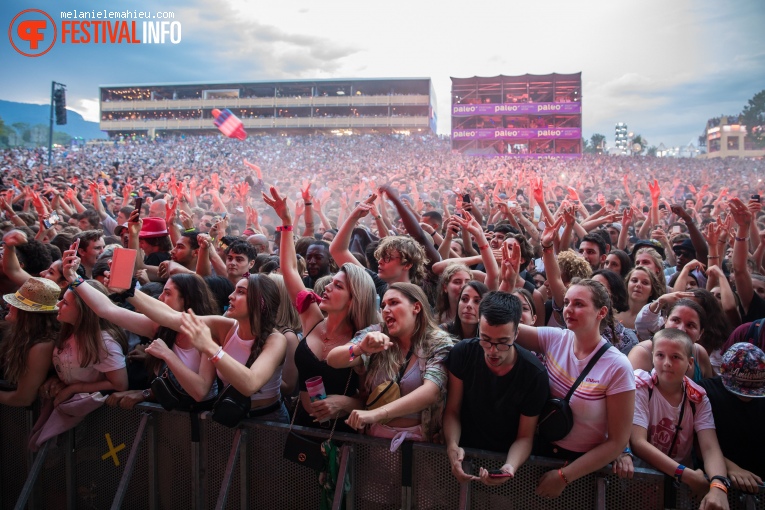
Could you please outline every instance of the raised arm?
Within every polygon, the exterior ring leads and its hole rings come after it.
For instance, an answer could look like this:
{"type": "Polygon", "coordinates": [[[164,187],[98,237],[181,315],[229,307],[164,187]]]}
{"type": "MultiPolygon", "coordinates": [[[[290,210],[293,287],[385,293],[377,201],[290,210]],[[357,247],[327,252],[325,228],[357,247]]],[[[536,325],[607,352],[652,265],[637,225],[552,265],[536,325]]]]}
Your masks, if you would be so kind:
{"type": "Polygon", "coordinates": [[[20,288],[31,276],[21,266],[16,253],[16,246],[26,244],[28,241],[25,234],[21,231],[17,230],[12,230],[3,236],[4,248],[2,259],[3,272],[8,279],[20,288]]]}
{"type": "MultiPolygon", "coordinates": [[[[290,300],[295,303],[299,293],[306,290],[297,268],[297,260],[293,238],[292,221],[285,197],[281,197],[276,187],[270,187],[270,196],[263,194],[263,198],[266,204],[272,207],[282,222],[279,254],[281,271],[290,300]]],[[[314,302],[300,315],[304,331],[309,331],[318,321],[322,320],[323,316],[318,306],[314,302]]]]}
{"type": "Polygon", "coordinates": [[[419,220],[411,210],[403,204],[397,192],[388,185],[381,188],[391,201],[396,208],[403,222],[405,228],[411,237],[415,239],[424,248],[428,262],[425,266],[430,269],[432,265],[440,260],[440,255],[436,249],[430,237],[425,234],[419,224],[419,220]]]}
{"type": "Polygon", "coordinates": [[[545,228],[540,241],[542,246],[544,266],[552,298],[554,307],[562,308],[566,292],[566,288],[562,280],[560,269],[553,247],[555,236],[564,218],[560,217],[554,224],[545,228]]]}
{"type": "Polygon", "coordinates": [[[749,246],[748,239],[752,217],[752,213],[744,203],[737,198],[733,198],[729,201],[731,214],[738,225],[734,239],[732,262],[736,290],[741,300],[741,304],[747,313],[752,300],[754,290],[751,278],[747,266],[747,260],[749,253],[749,246]]]}
{"type": "MultiPolygon", "coordinates": [[[[146,316],[116,305],[104,294],[89,285],[78,285],[74,291],[98,316],[111,322],[120,327],[138,335],[151,338],[156,332],[158,325],[146,316]]],[[[63,275],[70,284],[78,279],[76,271],[80,261],[74,250],[66,250],[62,256],[63,265],[62,269],[63,275]]]]}
{"type": "Polygon", "coordinates": [[[372,209],[372,203],[377,196],[373,194],[365,200],[359,203],[353,210],[346,220],[343,222],[330,246],[330,253],[338,266],[346,263],[350,263],[361,266],[361,265],[349,249],[352,233],[359,219],[367,215],[372,209]]]}

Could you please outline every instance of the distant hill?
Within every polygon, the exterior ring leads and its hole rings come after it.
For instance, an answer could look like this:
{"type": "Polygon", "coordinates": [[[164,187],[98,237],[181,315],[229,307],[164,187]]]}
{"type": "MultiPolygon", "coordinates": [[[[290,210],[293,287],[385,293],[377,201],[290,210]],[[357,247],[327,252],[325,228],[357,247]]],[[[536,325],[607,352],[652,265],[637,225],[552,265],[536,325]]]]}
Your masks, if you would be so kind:
{"type": "MultiPolygon", "coordinates": [[[[19,122],[26,123],[32,126],[39,124],[49,125],[50,115],[50,106],[0,100],[0,116],[7,127],[19,122]]],[[[107,138],[106,134],[99,130],[99,123],[85,121],[81,115],[67,108],[67,125],[54,125],[54,131],[63,132],[73,137],[81,137],[86,140],[93,139],[103,139],[107,138]]]]}

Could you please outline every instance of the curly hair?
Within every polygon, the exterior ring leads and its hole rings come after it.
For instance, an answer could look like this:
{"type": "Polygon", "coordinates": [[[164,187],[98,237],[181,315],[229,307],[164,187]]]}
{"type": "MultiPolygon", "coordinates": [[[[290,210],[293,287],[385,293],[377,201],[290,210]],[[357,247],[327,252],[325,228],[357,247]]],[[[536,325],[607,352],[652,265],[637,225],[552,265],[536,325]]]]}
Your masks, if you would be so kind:
{"type": "Polygon", "coordinates": [[[561,278],[563,282],[567,285],[575,278],[586,279],[591,277],[592,269],[590,265],[587,261],[571,250],[566,250],[558,253],[557,260],[560,268],[561,278]]]}
{"type": "Polygon", "coordinates": [[[401,255],[401,265],[411,264],[408,274],[411,283],[419,284],[423,281],[426,274],[425,267],[428,262],[424,248],[418,242],[411,238],[406,236],[389,236],[382,239],[374,253],[375,258],[378,260],[396,250],[401,255]]]}

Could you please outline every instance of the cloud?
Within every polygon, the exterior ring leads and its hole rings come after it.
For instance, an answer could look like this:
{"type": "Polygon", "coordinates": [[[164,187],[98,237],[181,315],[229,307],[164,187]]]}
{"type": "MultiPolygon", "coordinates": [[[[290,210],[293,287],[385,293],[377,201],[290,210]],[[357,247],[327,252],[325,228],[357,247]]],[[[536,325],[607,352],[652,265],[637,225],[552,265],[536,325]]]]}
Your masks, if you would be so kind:
{"type": "Polygon", "coordinates": [[[80,114],[86,121],[97,122],[100,120],[100,113],[99,98],[94,98],[92,99],[80,99],[77,103],[77,107],[71,106],[68,107],[80,114]]]}

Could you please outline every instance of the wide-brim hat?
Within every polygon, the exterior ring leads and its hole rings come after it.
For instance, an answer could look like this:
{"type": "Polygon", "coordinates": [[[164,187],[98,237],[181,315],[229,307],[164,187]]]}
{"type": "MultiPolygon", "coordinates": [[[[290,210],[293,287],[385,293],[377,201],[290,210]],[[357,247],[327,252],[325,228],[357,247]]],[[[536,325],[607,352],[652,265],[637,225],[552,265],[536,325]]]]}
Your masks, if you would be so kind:
{"type": "Polygon", "coordinates": [[[123,230],[126,229],[127,229],[127,224],[123,223],[124,224],[118,224],[114,229],[114,234],[117,236],[121,236],[123,230]]]}
{"type": "Polygon", "coordinates": [[[739,342],[730,347],[723,356],[720,371],[722,381],[725,388],[732,393],[749,398],[760,398],[765,397],[765,353],[755,345],[747,342],[739,342]]]}
{"type": "Polygon", "coordinates": [[[7,294],[2,297],[6,302],[15,307],[24,311],[48,313],[59,311],[57,305],[61,291],[60,287],[53,281],[45,278],[31,277],[24,284],[16,293],[7,294]]]}
{"type": "Polygon", "coordinates": [[[659,241],[652,239],[646,239],[642,240],[638,240],[633,247],[632,251],[630,254],[630,258],[634,261],[636,255],[638,250],[642,248],[651,248],[657,251],[663,260],[666,259],[665,249],[664,248],[659,241]]]}
{"type": "Polygon", "coordinates": [[[167,236],[168,232],[165,220],[161,218],[153,217],[144,218],[141,230],[139,234],[139,238],[155,238],[167,236]]]}

